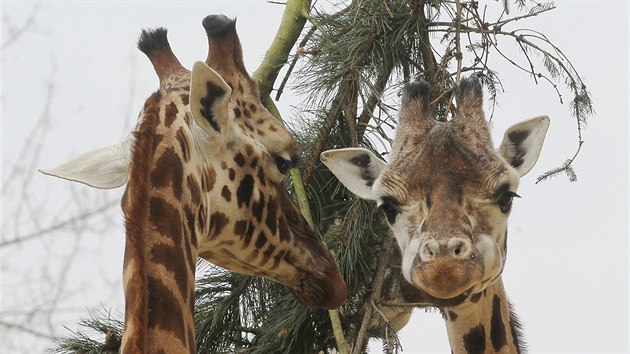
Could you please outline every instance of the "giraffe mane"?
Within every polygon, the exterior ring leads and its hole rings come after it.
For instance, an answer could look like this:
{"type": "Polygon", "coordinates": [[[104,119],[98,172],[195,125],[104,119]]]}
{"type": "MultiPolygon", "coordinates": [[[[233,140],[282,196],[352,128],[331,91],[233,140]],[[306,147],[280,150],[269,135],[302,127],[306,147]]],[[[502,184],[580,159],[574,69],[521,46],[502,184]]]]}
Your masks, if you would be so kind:
{"type": "Polygon", "coordinates": [[[140,352],[147,346],[148,332],[148,298],[144,295],[148,287],[146,237],[149,221],[149,195],[152,188],[150,174],[152,163],[155,132],[158,121],[158,114],[157,110],[161,95],[159,91],[151,96],[145,104],[141,120],[134,134],[135,140],[132,147],[129,177],[126,191],[122,201],[124,208],[126,241],[124,263],[124,269],[132,269],[138,276],[131,277],[134,281],[124,285],[126,304],[125,310],[129,322],[124,326],[133,326],[135,335],[127,337],[128,342],[122,344],[124,349],[133,352],[140,352]],[[128,267],[128,263],[133,259],[135,267],[128,267]],[[127,314],[135,314],[128,318],[127,314]]]}

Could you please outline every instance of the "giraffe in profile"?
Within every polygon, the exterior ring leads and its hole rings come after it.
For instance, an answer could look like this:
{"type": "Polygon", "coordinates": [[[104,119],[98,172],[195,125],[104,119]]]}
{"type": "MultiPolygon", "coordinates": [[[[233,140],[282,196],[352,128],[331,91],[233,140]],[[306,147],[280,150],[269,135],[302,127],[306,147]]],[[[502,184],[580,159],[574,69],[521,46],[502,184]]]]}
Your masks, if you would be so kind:
{"type": "Polygon", "coordinates": [[[403,287],[403,295],[412,302],[425,302],[440,309],[444,315],[451,349],[456,354],[491,353],[522,353],[524,349],[519,323],[507,299],[501,276],[505,264],[507,251],[507,222],[521,177],[531,170],[539,156],[549,124],[549,117],[541,116],[513,126],[507,130],[498,151],[494,149],[483,109],[482,87],[476,78],[461,80],[456,90],[457,114],[448,122],[438,122],[429,113],[430,86],[422,81],[410,82],[404,87],[398,124],[389,162],[386,163],[367,150],[359,148],[331,150],[323,153],[320,158],[348,189],[360,198],[374,201],[384,214],[401,251],[402,261],[401,272],[408,285],[403,287]]]}
{"type": "Polygon", "coordinates": [[[99,188],[114,188],[127,184],[121,203],[125,219],[126,242],[123,269],[123,281],[125,300],[125,322],[121,348],[122,353],[196,353],[193,313],[195,286],[195,266],[198,256],[232,271],[268,278],[284,285],[303,303],[309,306],[333,309],[345,302],[347,288],[331,253],[310,227],[283,186],[283,178],[299,157],[298,147],[289,132],[261,104],[257,87],[244,67],[241,47],[234,21],[222,15],[210,15],[202,21],[208,37],[209,51],[206,61],[195,63],[191,71],[184,68],[172,52],[164,28],[142,31],[137,47],[150,58],[159,79],[160,88],[147,99],[140,113],[135,130],[122,143],[88,152],[44,173],[99,188]]]}

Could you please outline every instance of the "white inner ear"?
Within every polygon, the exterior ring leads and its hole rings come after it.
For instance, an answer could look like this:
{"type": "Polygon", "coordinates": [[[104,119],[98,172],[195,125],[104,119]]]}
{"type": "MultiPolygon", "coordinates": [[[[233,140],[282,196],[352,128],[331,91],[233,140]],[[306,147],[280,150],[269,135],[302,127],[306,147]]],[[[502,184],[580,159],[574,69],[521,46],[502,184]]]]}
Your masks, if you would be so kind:
{"type": "Polygon", "coordinates": [[[330,150],[322,153],[320,157],[322,161],[347,189],[362,199],[373,200],[377,200],[373,194],[372,186],[377,178],[379,177],[386,165],[384,161],[374,155],[371,151],[361,148],[346,148],[342,149],[330,150]]]}
{"type": "Polygon", "coordinates": [[[516,170],[521,177],[528,173],[536,163],[541,152],[544,141],[550,122],[548,116],[540,116],[515,125],[511,127],[505,132],[503,140],[499,148],[499,152],[516,170]]]}
{"type": "Polygon", "coordinates": [[[118,144],[93,150],[75,157],[55,168],[39,170],[44,174],[68,180],[85,184],[95,188],[104,189],[110,189],[122,186],[127,182],[133,137],[130,134],[124,141],[118,144]]]}

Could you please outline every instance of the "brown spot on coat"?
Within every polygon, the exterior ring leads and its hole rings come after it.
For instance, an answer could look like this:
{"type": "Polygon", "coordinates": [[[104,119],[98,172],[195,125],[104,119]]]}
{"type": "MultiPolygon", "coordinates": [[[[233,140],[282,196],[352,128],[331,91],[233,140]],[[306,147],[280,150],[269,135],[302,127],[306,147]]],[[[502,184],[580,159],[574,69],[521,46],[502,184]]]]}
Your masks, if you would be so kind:
{"type": "Polygon", "coordinates": [[[160,329],[172,333],[176,338],[180,340],[183,346],[187,344],[185,331],[186,325],[182,308],[167,286],[163,284],[160,280],[156,279],[152,276],[148,276],[148,302],[154,310],[148,312],[149,328],[160,329]]]}
{"type": "Polygon", "coordinates": [[[192,175],[188,175],[186,178],[186,182],[187,188],[191,196],[191,200],[194,205],[199,205],[201,201],[201,194],[200,187],[197,181],[192,175]]]}
{"type": "Polygon", "coordinates": [[[267,242],[267,238],[263,230],[258,235],[257,240],[256,238],[255,246],[257,249],[261,249],[267,242]]]}
{"type": "Polygon", "coordinates": [[[260,167],[258,171],[257,176],[262,186],[266,186],[266,179],[264,171],[262,167],[260,167]]]}
{"type": "Polygon", "coordinates": [[[206,168],[202,174],[201,185],[203,191],[205,192],[209,192],[213,189],[216,182],[216,173],[213,167],[209,166],[211,167],[206,168]]]}
{"type": "Polygon", "coordinates": [[[483,354],[486,348],[485,337],[485,329],[482,325],[478,325],[478,326],[471,328],[469,332],[465,334],[463,338],[464,344],[467,354],[483,354]]]}
{"type": "Polygon", "coordinates": [[[181,94],[180,97],[181,100],[184,105],[189,105],[189,94],[185,93],[183,94],[181,94]]]}
{"type": "Polygon", "coordinates": [[[505,324],[503,321],[501,314],[501,302],[500,298],[496,295],[493,296],[493,302],[490,333],[491,339],[494,350],[497,352],[507,345],[507,340],[505,324]]]}
{"type": "Polygon", "coordinates": [[[258,159],[257,157],[253,157],[251,162],[250,165],[251,168],[254,169],[257,167],[258,159]]]}
{"type": "Polygon", "coordinates": [[[178,210],[170,204],[161,198],[156,196],[150,197],[149,206],[149,222],[154,226],[155,230],[164,236],[169,237],[177,245],[181,245],[182,239],[182,227],[178,210]]]}
{"type": "Polygon", "coordinates": [[[238,152],[233,158],[236,163],[239,167],[243,167],[245,165],[246,161],[244,156],[242,153],[238,152]]]}
{"type": "Polygon", "coordinates": [[[279,265],[280,262],[284,257],[287,251],[285,250],[280,250],[274,257],[274,261],[270,268],[271,270],[276,269],[279,265]]]}
{"type": "Polygon", "coordinates": [[[248,206],[252,196],[254,184],[253,178],[250,174],[246,174],[241,181],[237,190],[236,194],[238,207],[240,208],[244,206],[248,206]]]}
{"type": "Polygon", "coordinates": [[[155,162],[151,176],[151,183],[154,188],[162,188],[170,185],[176,199],[181,199],[182,191],[183,167],[181,160],[172,147],[168,147],[155,162]]]}
{"type": "Polygon", "coordinates": [[[259,190],[259,196],[258,200],[254,201],[252,204],[252,209],[251,207],[252,215],[255,217],[257,222],[260,223],[262,219],[265,206],[265,197],[261,190],[260,192],[259,190]]]}
{"type": "Polygon", "coordinates": [[[231,195],[232,195],[230,191],[228,186],[226,185],[222,188],[221,195],[227,202],[231,202],[231,195]]]}
{"type": "Polygon", "coordinates": [[[259,264],[261,266],[263,266],[268,262],[276,248],[273,244],[269,244],[269,245],[263,254],[263,257],[259,264]]]}
{"type": "Polygon", "coordinates": [[[177,117],[178,112],[178,108],[174,102],[170,102],[165,108],[165,120],[164,122],[167,128],[170,128],[173,123],[177,117]]]}
{"type": "Polygon", "coordinates": [[[212,239],[219,235],[224,228],[229,222],[229,219],[226,214],[219,212],[214,212],[210,218],[210,239],[212,239]]]}
{"type": "Polygon", "coordinates": [[[187,137],[183,130],[183,127],[181,127],[177,130],[176,135],[176,139],[179,143],[181,149],[184,162],[189,162],[191,156],[190,145],[187,137]]]}
{"type": "MultiPolygon", "coordinates": [[[[184,255],[181,251],[181,245],[177,244],[173,246],[165,244],[156,244],[151,249],[152,261],[157,264],[161,264],[167,270],[172,273],[173,279],[176,283],[182,297],[185,299],[188,294],[188,275],[189,269],[187,263],[187,258],[190,258],[190,255],[184,255]]],[[[184,242],[184,244],[188,244],[188,242],[184,242]]]]}
{"type": "Polygon", "coordinates": [[[275,202],[275,198],[271,197],[267,205],[267,216],[265,222],[269,230],[272,235],[275,235],[277,231],[277,203],[275,202]]]}
{"type": "Polygon", "coordinates": [[[239,220],[235,222],[234,227],[234,234],[242,238],[245,234],[247,230],[248,222],[247,220],[239,220]]]}

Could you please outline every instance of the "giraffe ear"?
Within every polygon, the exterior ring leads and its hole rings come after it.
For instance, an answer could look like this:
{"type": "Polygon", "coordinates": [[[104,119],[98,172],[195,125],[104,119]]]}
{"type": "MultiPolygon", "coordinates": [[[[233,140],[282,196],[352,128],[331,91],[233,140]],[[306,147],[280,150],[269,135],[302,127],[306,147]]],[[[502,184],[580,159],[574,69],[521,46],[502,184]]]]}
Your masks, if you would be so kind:
{"type": "Polygon", "coordinates": [[[346,148],[342,149],[330,150],[322,153],[320,157],[322,161],[347,189],[362,199],[375,200],[372,191],[372,186],[374,182],[380,175],[382,171],[386,166],[385,162],[374,155],[371,151],[361,148],[346,148]]]}
{"type": "Polygon", "coordinates": [[[192,68],[190,93],[190,109],[193,117],[199,126],[203,128],[210,136],[220,133],[227,128],[229,118],[228,107],[228,103],[231,93],[231,89],[221,76],[203,62],[197,61],[192,68]]]}
{"type": "Polygon", "coordinates": [[[93,150],[75,157],[57,167],[49,169],[38,170],[47,175],[85,184],[100,189],[111,189],[124,185],[127,181],[131,151],[131,146],[133,139],[130,134],[122,143],[93,150]]]}
{"type": "Polygon", "coordinates": [[[511,127],[505,132],[503,140],[499,148],[499,152],[503,158],[515,168],[521,177],[528,173],[532,168],[536,162],[541,152],[547,130],[550,124],[549,116],[540,116],[535,118],[519,123],[511,127]]]}

